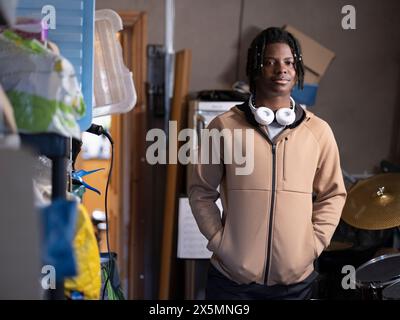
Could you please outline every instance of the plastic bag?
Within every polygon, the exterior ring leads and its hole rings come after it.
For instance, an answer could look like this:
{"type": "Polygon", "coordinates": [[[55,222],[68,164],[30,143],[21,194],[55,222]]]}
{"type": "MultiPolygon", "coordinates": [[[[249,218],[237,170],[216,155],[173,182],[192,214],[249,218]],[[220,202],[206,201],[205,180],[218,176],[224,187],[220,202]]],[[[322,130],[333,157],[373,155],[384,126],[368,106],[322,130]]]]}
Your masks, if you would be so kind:
{"type": "Polygon", "coordinates": [[[100,265],[100,256],[94,229],[89,214],[83,205],[79,205],[79,209],[75,236],[74,241],[74,248],[78,269],[78,274],[76,277],[66,279],[64,283],[65,287],[66,295],[72,299],[77,299],[73,296],[78,292],[81,293],[81,298],[86,299],[99,299],[100,295],[101,280],[100,265]]]}
{"type": "Polygon", "coordinates": [[[101,274],[102,278],[101,299],[104,300],[125,300],[125,299],[121,285],[117,263],[117,254],[114,252],[104,252],[100,254],[101,260],[101,274]]]}
{"type": "Polygon", "coordinates": [[[25,39],[10,30],[6,30],[0,36],[0,81],[13,107],[18,128],[20,132],[31,133],[51,132],[70,137],[80,138],[80,129],[76,120],[82,117],[86,109],[81,91],[72,65],[69,61],[45,48],[38,40],[25,39]]]}

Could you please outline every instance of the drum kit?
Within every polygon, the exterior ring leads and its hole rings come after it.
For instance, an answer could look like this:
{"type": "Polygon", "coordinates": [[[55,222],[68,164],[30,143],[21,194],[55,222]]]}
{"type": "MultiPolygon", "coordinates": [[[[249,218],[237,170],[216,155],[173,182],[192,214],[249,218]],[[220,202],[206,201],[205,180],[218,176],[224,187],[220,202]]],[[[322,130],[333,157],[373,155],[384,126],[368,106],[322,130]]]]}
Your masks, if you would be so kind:
{"type": "MultiPolygon", "coordinates": [[[[359,181],[350,188],[348,195],[342,214],[342,220],[350,226],[358,229],[374,231],[390,229],[400,230],[400,173],[384,173],[359,181]]],[[[373,300],[400,300],[400,253],[399,248],[391,248],[388,250],[380,250],[385,253],[378,255],[362,264],[356,269],[355,276],[355,284],[362,299],[373,300]],[[393,252],[388,254],[385,252],[393,252]]],[[[353,247],[353,243],[345,241],[332,241],[325,251],[329,253],[348,250],[353,247]]]]}
{"type": "Polygon", "coordinates": [[[360,266],[356,271],[356,286],[361,292],[362,298],[368,300],[400,300],[400,254],[390,254],[388,255],[383,255],[373,259],[360,266]]]}

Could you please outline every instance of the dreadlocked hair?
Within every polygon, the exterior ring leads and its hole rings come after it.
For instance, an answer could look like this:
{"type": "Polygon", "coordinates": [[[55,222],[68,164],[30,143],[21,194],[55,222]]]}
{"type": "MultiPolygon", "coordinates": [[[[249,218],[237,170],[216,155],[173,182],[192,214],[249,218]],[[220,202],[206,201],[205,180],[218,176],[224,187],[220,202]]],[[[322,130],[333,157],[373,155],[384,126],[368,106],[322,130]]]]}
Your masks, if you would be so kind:
{"type": "Polygon", "coordinates": [[[250,86],[250,90],[254,95],[255,91],[255,83],[256,77],[260,75],[263,67],[266,47],[270,44],[277,43],[285,43],[290,47],[294,58],[294,65],[296,72],[298,89],[303,89],[304,79],[304,66],[301,52],[301,48],[296,38],[290,33],[281,28],[271,27],[260,32],[252,42],[248,51],[246,73],[249,79],[250,86]]]}

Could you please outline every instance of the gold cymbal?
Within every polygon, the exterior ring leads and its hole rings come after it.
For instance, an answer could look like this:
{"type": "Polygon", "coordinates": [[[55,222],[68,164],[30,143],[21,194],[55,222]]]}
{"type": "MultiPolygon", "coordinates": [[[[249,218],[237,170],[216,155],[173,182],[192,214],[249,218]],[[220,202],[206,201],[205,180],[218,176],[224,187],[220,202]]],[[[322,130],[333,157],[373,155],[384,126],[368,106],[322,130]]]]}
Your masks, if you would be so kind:
{"type": "Polygon", "coordinates": [[[327,248],[323,251],[329,251],[327,252],[334,251],[339,251],[349,249],[353,247],[353,243],[349,242],[331,241],[331,242],[327,248]]]}
{"type": "Polygon", "coordinates": [[[351,226],[362,229],[371,230],[381,230],[400,226],[400,173],[387,173],[385,174],[380,174],[358,182],[349,190],[348,195],[342,214],[342,219],[351,226]]]}

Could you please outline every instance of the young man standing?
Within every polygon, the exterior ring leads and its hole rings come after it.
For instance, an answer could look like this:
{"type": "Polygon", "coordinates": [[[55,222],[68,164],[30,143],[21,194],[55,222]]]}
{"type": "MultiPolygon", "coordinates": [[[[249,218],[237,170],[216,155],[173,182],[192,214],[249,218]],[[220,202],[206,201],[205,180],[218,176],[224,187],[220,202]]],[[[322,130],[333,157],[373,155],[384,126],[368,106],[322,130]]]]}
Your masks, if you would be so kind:
{"type": "MultiPolygon", "coordinates": [[[[260,33],[253,41],[248,51],[247,72],[250,83],[251,97],[248,101],[213,119],[207,129],[228,130],[254,130],[254,150],[246,150],[246,144],[241,151],[253,153],[254,169],[250,174],[238,175],[236,169],[241,165],[223,162],[229,148],[220,149],[221,158],[219,163],[199,163],[194,165],[189,190],[189,198],[193,213],[200,230],[209,241],[207,248],[213,252],[206,290],[206,299],[308,299],[311,295],[311,285],[317,276],[313,263],[328,245],[340,218],[346,197],[346,193],[341,172],[338,149],[332,131],[327,123],[295,103],[290,94],[294,85],[303,86],[304,69],[300,47],[296,39],[289,33],[279,28],[268,28],[260,33]],[[215,202],[220,197],[224,208],[222,216],[215,202]]],[[[240,136],[231,134],[236,139],[240,136]]],[[[231,142],[231,146],[239,145],[231,142]]]]}

